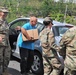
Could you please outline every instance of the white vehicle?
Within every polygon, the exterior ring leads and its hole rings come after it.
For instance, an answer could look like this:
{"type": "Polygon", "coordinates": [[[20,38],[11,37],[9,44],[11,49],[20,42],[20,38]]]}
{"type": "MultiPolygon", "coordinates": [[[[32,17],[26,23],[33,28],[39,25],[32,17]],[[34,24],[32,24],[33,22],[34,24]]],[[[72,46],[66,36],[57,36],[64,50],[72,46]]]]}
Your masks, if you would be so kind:
{"type": "MultiPolygon", "coordinates": [[[[16,19],[13,21],[9,23],[10,33],[9,39],[12,51],[12,55],[20,59],[19,50],[19,49],[17,45],[17,40],[19,36],[20,31],[17,31],[15,30],[16,26],[21,26],[26,23],[29,22],[29,18],[20,18],[16,19]]],[[[31,67],[32,72],[36,74],[37,75],[42,75],[43,71],[43,67],[42,69],[43,65],[42,62],[42,48],[40,44],[40,41],[38,40],[36,41],[35,42],[35,46],[34,50],[35,48],[34,57],[34,61],[32,66],[31,67]]],[[[52,28],[52,30],[54,34],[55,39],[55,43],[59,46],[59,42],[62,36],[66,31],[67,30],[72,27],[73,27],[73,25],[62,23],[55,21],[53,21],[53,25],[54,24],[52,28]]],[[[43,24],[43,20],[45,19],[42,19],[38,18],[38,21],[37,26],[36,24],[39,33],[43,30],[45,26],[43,24]]],[[[63,60],[61,56],[58,54],[61,61],[62,60],[63,60]]]]}

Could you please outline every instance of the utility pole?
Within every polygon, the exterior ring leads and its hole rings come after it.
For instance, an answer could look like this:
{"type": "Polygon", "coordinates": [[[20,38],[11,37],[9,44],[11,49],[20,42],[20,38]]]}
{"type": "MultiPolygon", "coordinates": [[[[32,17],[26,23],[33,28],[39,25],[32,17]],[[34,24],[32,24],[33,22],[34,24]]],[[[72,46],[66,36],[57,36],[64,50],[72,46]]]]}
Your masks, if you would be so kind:
{"type": "Polygon", "coordinates": [[[65,10],[64,20],[64,24],[66,22],[65,19],[66,19],[67,9],[67,4],[65,10]]]}
{"type": "Polygon", "coordinates": [[[19,9],[20,1],[18,0],[17,1],[17,12],[19,9]]]}

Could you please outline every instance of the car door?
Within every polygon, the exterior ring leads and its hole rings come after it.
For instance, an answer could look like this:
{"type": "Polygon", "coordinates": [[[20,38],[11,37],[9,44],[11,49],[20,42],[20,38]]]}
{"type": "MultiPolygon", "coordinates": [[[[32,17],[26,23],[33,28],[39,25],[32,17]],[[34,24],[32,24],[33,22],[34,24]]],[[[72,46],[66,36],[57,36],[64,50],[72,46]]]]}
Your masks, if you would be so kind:
{"type": "Polygon", "coordinates": [[[59,46],[59,43],[63,35],[69,28],[70,27],[62,26],[53,26],[53,30],[55,41],[56,45],[59,46]]]}
{"type": "Polygon", "coordinates": [[[9,37],[10,45],[13,51],[14,49],[15,51],[16,46],[15,48],[16,44],[15,46],[17,40],[18,34],[19,36],[20,31],[18,31],[15,29],[17,26],[21,26],[28,22],[30,20],[26,19],[18,19],[14,21],[13,20],[10,24],[9,22],[9,29],[10,29],[9,33],[9,37]]]}

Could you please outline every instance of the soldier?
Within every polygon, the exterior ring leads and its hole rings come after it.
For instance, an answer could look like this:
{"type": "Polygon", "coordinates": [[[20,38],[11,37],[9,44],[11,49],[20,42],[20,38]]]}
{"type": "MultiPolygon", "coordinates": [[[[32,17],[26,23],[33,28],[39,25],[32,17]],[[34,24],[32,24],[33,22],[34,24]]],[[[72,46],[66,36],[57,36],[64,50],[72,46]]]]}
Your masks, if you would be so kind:
{"type": "Polygon", "coordinates": [[[54,36],[52,31],[51,30],[53,23],[51,18],[50,17],[46,17],[43,22],[43,23],[45,26],[45,28],[41,31],[39,36],[41,43],[41,44],[43,51],[43,57],[44,71],[44,75],[59,75],[61,70],[60,69],[61,65],[59,60],[58,62],[57,56],[58,58],[56,50],[52,50],[51,47],[53,46],[57,48],[57,46],[55,44],[54,36]]]}
{"type": "Polygon", "coordinates": [[[11,50],[9,42],[9,27],[7,22],[6,19],[5,19],[8,13],[8,12],[7,8],[1,7],[0,10],[0,65],[2,69],[2,75],[10,75],[7,70],[10,58],[10,54],[11,50]]]}
{"type": "Polygon", "coordinates": [[[64,75],[76,75],[76,27],[74,27],[72,28],[67,31],[66,32],[63,36],[60,42],[60,54],[64,57],[65,54],[65,58],[64,65],[65,65],[64,68],[64,75]]]}

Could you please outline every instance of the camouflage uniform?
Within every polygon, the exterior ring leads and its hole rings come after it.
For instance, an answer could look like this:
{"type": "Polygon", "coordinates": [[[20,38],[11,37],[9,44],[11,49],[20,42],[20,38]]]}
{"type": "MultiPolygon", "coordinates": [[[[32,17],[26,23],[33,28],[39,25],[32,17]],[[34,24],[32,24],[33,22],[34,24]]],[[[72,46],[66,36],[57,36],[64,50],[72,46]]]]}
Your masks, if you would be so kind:
{"type": "MultiPolygon", "coordinates": [[[[10,54],[11,50],[9,42],[9,27],[7,22],[5,22],[7,21],[0,18],[0,37],[2,37],[2,42],[0,42],[0,65],[2,69],[3,73],[6,71],[9,63],[10,58],[10,54]]],[[[9,74],[2,74],[4,75],[8,75],[9,74]]]]}
{"type": "Polygon", "coordinates": [[[63,36],[60,42],[60,53],[62,56],[66,55],[64,63],[65,64],[64,71],[64,75],[76,75],[76,27],[72,27],[74,28],[69,29],[63,36]]]}
{"type": "Polygon", "coordinates": [[[61,66],[60,62],[57,59],[56,57],[57,57],[57,52],[55,50],[51,50],[51,46],[54,45],[55,48],[55,46],[54,43],[55,41],[54,41],[54,36],[50,29],[46,28],[44,30],[42,30],[42,32],[40,33],[39,37],[41,42],[41,45],[43,50],[43,64],[44,64],[44,75],[59,75],[60,72],[60,69],[59,69],[61,66]],[[45,58],[46,55],[47,59],[45,58]],[[47,60],[48,59],[48,61],[47,60]],[[49,61],[49,63],[48,62],[49,61]],[[50,63],[50,64],[49,64],[50,63]]]}

